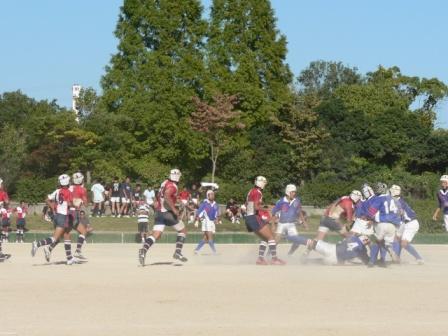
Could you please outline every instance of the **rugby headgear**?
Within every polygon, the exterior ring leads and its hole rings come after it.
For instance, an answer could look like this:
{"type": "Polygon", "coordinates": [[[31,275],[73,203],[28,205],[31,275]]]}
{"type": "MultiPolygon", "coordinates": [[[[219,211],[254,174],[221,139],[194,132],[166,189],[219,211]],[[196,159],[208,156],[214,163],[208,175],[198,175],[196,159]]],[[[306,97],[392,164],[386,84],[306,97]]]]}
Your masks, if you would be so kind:
{"type": "Polygon", "coordinates": [[[70,176],[66,174],[63,174],[58,177],[59,184],[62,186],[68,186],[70,183],[70,176]]]}
{"type": "Polygon", "coordinates": [[[170,172],[169,178],[170,180],[175,182],[179,182],[181,175],[181,173],[179,169],[172,169],[170,172]]]}
{"type": "Polygon", "coordinates": [[[448,183],[448,175],[442,175],[440,179],[440,181],[447,181],[448,183]]]}
{"type": "Polygon", "coordinates": [[[215,194],[213,190],[209,189],[210,190],[207,190],[206,195],[207,199],[210,195],[214,195],[215,194]]]}
{"type": "Polygon", "coordinates": [[[255,185],[261,189],[265,189],[263,188],[265,187],[267,183],[267,179],[263,176],[257,176],[255,180],[255,185]]]}
{"type": "Polygon", "coordinates": [[[350,194],[349,196],[354,203],[356,203],[361,200],[362,196],[361,192],[357,190],[353,190],[350,194]]]}
{"type": "Polygon", "coordinates": [[[401,187],[398,185],[392,185],[389,190],[390,193],[392,197],[397,197],[401,195],[401,187]]]}
{"type": "Polygon", "coordinates": [[[72,175],[72,177],[73,183],[79,185],[83,183],[84,176],[81,172],[77,172],[72,175]]]}
{"type": "Polygon", "coordinates": [[[288,196],[290,196],[290,193],[293,192],[297,192],[297,187],[293,184],[288,184],[285,189],[285,194],[288,196]]]}
{"type": "Polygon", "coordinates": [[[365,199],[369,199],[370,197],[374,196],[374,192],[372,188],[367,184],[364,184],[362,187],[361,191],[363,196],[365,199]]]}
{"type": "Polygon", "coordinates": [[[359,239],[364,243],[362,244],[366,245],[370,244],[370,241],[369,237],[365,235],[361,235],[360,237],[359,235],[359,239]]]}
{"type": "Polygon", "coordinates": [[[377,182],[374,186],[374,188],[373,189],[376,195],[386,194],[388,190],[387,185],[387,184],[381,182],[377,182]]]}

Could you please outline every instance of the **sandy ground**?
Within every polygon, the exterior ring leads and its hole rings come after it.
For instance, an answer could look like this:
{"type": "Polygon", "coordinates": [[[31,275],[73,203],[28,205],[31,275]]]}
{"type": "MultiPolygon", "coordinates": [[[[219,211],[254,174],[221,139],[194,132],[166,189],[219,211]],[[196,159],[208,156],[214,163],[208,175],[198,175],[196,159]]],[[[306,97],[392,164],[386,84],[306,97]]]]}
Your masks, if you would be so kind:
{"type": "MultiPolygon", "coordinates": [[[[426,265],[418,266],[405,253],[403,265],[393,265],[386,269],[378,268],[369,269],[364,266],[325,266],[313,261],[305,265],[300,263],[301,250],[283,266],[254,266],[257,246],[249,245],[219,245],[219,256],[211,256],[206,245],[201,256],[192,255],[193,246],[186,245],[184,252],[191,260],[181,267],[171,259],[174,245],[161,244],[153,247],[146,267],[138,266],[137,256],[138,244],[90,244],[85,247],[85,254],[90,258],[87,264],[65,266],[63,246],[56,247],[51,264],[46,264],[41,248],[35,258],[31,257],[29,244],[4,244],[4,252],[14,254],[11,259],[0,264],[0,335],[206,335],[401,335],[448,335],[448,246],[417,246],[426,260],[426,265]]],[[[287,245],[280,246],[280,256],[285,254],[287,245]]]]}

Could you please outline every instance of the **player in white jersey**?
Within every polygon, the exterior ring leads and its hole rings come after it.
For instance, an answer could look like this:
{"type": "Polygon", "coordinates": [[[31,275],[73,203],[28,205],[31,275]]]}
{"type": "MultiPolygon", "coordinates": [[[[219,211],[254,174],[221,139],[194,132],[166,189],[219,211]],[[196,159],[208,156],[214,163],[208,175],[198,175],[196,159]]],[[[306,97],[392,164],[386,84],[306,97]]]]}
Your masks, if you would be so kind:
{"type": "Polygon", "coordinates": [[[149,205],[145,204],[143,204],[138,207],[137,212],[138,231],[139,239],[140,237],[139,242],[144,243],[148,233],[149,223],[149,205]]]}

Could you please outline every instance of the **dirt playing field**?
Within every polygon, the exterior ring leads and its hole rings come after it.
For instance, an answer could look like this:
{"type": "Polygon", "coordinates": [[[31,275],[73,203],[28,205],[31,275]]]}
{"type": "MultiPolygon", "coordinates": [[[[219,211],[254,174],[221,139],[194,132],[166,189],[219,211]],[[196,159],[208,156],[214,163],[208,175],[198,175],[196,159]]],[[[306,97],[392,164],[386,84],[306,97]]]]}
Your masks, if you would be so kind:
{"type": "MultiPolygon", "coordinates": [[[[257,245],[220,245],[218,256],[210,256],[208,246],[204,247],[202,255],[194,256],[192,244],[185,246],[184,253],[191,260],[181,267],[171,259],[174,246],[170,244],[154,245],[145,267],[137,266],[137,244],[90,244],[85,247],[85,255],[89,257],[88,263],[69,266],[64,264],[63,246],[57,246],[50,264],[45,263],[42,248],[32,259],[29,244],[3,244],[4,252],[14,254],[11,259],[0,264],[0,335],[125,335],[129,336],[142,335],[325,335],[448,335],[448,246],[417,245],[427,264],[419,266],[404,252],[404,265],[391,265],[388,269],[378,268],[369,269],[364,266],[323,266],[314,261],[304,265],[299,262],[303,247],[285,266],[254,266],[257,245]]],[[[280,256],[285,255],[287,245],[281,245],[280,256]]],[[[319,258],[314,251],[311,258],[319,258]]]]}

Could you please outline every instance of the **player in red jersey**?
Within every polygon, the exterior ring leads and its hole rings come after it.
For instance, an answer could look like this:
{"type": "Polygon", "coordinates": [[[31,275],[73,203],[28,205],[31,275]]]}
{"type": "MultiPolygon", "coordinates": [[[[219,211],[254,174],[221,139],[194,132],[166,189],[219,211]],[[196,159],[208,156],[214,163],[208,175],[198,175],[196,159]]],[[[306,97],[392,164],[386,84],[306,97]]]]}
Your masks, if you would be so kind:
{"type": "Polygon", "coordinates": [[[26,232],[26,227],[25,229],[26,224],[27,206],[27,204],[23,201],[21,201],[19,206],[17,206],[14,210],[14,211],[16,215],[16,243],[23,243],[24,241],[24,232],[26,232]]]}
{"type": "Polygon", "coordinates": [[[71,265],[76,262],[71,253],[71,239],[70,232],[72,228],[72,222],[69,215],[69,208],[73,206],[73,195],[69,188],[70,182],[70,176],[66,174],[58,176],[59,188],[55,190],[52,194],[48,195],[47,202],[48,206],[52,208],[54,213],[53,221],[55,226],[55,230],[52,236],[40,241],[33,241],[32,246],[31,255],[34,257],[39,247],[46,246],[58,241],[62,236],[64,239],[64,244],[67,260],[67,265],[71,265]]]}
{"type": "Polygon", "coordinates": [[[283,265],[286,263],[277,257],[277,244],[273,233],[270,226],[261,218],[262,206],[262,191],[267,183],[267,179],[262,176],[258,176],[255,180],[255,185],[249,192],[246,199],[246,212],[245,221],[248,232],[254,232],[261,240],[259,247],[259,255],[256,264],[259,265],[266,265],[269,263],[265,260],[264,256],[267,246],[272,256],[271,261],[271,265],[283,265]]]}
{"type": "Polygon", "coordinates": [[[340,198],[331,204],[325,211],[324,215],[321,219],[317,235],[315,239],[318,240],[323,240],[328,232],[329,231],[335,231],[339,232],[343,236],[348,236],[349,234],[346,226],[341,222],[341,218],[345,220],[350,224],[354,221],[354,205],[360,201],[362,197],[361,192],[357,190],[353,190],[349,196],[344,196],[340,198]]]}
{"type": "Polygon", "coordinates": [[[184,223],[179,220],[179,212],[175,205],[176,205],[178,189],[177,185],[181,176],[180,170],[176,169],[172,169],[170,172],[169,178],[162,183],[156,197],[155,208],[155,223],[153,229],[152,234],[146,238],[142,248],[139,251],[139,262],[144,267],[146,254],[148,250],[161,236],[166,226],[171,226],[177,231],[176,248],[172,258],[185,262],[189,260],[181,254],[186,235],[186,229],[184,223]]]}
{"type": "Polygon", "coordinates": [[[73,217],[73,227],[77,230],[78,234],[77,247],[74,256],[78,259],[82,260],[86,259],[82,254],[82,247],[85,241],[88,231],[88,229],[86,225],[80,222],[80,210],[88,205],[87,191],[83,184],[84,176],[80,171],[72,175],[73,185],[69,188],[72,192],[73,196],[73,206],[70,210],[73,217]]]}

